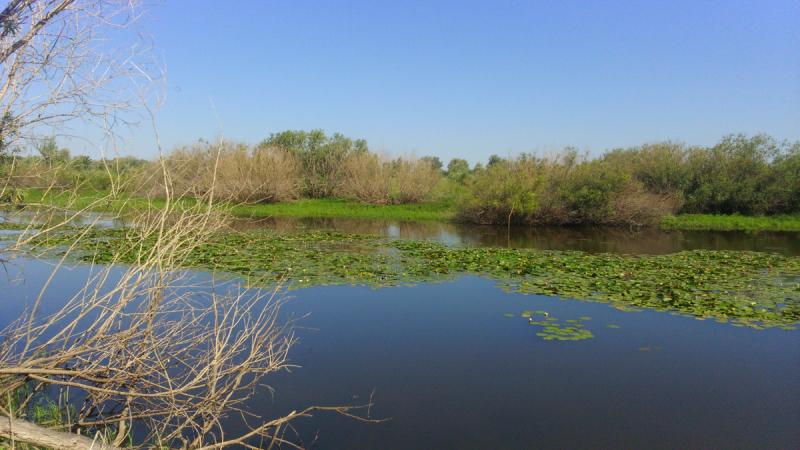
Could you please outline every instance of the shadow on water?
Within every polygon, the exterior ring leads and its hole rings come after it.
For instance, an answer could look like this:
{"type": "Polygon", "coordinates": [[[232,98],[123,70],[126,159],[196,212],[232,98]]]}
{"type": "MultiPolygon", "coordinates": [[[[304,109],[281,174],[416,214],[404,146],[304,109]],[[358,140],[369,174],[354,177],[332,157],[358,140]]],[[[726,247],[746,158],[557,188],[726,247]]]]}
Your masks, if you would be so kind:
{"type": "Polygon", "coordinates": [[[510,232],[507,227],[475,226],[450,223],[428,222],[411,222],[334,218],[288,218],[278,217],[255,220],[237,220],[231,225],[234,229],[242,231],[271,230],[289,233],[305,231],[334,231],[344,233],[373,234],[405,239],[430,239],[479,247],[534,248],[544,250],[576,250],[591,253],[666,254],[695,249],[753,251],[775,253],[790,256],[800,256],[800,233],[794,232],[695,231],[660,230],[655,228],[634,230],[613,228],[573,227],[511,227],[510,232]]]}

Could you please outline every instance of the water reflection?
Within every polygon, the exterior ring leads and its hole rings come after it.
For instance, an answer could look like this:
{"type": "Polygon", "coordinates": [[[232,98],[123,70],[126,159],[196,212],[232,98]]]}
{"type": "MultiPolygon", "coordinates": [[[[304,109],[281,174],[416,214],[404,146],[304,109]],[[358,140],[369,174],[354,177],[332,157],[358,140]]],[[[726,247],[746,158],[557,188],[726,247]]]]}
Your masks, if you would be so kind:
{"type": "Polygon", "coordinates": [[[545,250],[577,250],[591,253],[666,254],[695,249],[755,251],[800,256],[800,232],[683,231],[651,229],[633,230],[609,228],[575,227],[510,227],[483,227],[450,223],[389,221],[339,218],[290,218],[274,217],[260,220],[238,220],[232,223],[233,228],[240,231],[273,230],[287,233],[305,231],[334,231],[344,233],[375,234],[404,239],[431,239],[480,247],[535,248],[545,250]]]}
{"type": "Polygon", "coordinates": [[[86,212],[79,214],[72,212],[67,212],[49,211],[45,212],[27,211],[0,211],[0,223],[6,222],[27,224],[29,223],[34,225],[47,223],[55,225],[84,226],[93,225],[107,227],[118,227],[125,226],[127,223],[124,218],[117,214],[102,213],[94,212],[86,212]]]}

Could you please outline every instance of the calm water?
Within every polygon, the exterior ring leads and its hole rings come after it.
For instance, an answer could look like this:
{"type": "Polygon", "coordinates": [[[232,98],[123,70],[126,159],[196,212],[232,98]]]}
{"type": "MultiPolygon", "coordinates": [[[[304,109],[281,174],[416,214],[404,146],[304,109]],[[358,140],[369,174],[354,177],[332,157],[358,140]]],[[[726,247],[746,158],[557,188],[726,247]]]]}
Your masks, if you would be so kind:
{"type": "Polygon", "coordinates": [[[289,232],[325,230],[347,233],[375,234],[406,239],[432,239],[482,247],[538,248],[545,250],[578,250],[593,253],[664,254],[697,249],[757,251],[800,256],[800,232],[751,232],[665,231],[657,229],[633,230],[598,228],[558,227],[511,227],[510,231],[505,227],[486,227],[434,222],[399,222],[355,219],[307,218],[302,219],[286,218],[270,218],[259,220],[241,220],[234,223],[233,228],[244,231],[265,229],[289,232]]]}
{"type": "MultiPolygon", "coordinates": [[[[468,276],[455,282],[374,290],[364,287],[319,287],[294,291],[283,311],[287,316],[311,314],[301,322],[300,341],[290,352],[291,363],[302,367],[266,378],[275,393],[261,392],[249,401],[251,411],[269,419],[312,405],[341,405],[365,403],[374,389],[371,418],[393,418],[387,423],[366,424],[331,413],[318,413],[312,418],[292,422],[307,445],[318,432],[317,449],[514,449],[525,448],[550,449],[691,448],[714,449],[800,449],[800,330],[755,330],[650,311],[624,312],[602,305],[540,296],[502,293],[490,280],[468,276]],[[580,341],[545,341],[534,335],[542,329],[519,316],[523,310],[543,310],[562,320],[592,317],[583,323],[596,337],[580,341]]],[[[34,301],[51,268],[40,261],[17,260],[11,275],[21,281],[0,284],[0,325],[6,325],[34,301]]],[[[68,292],[78,291],[90,270],[86,266],[60,271],[54,281],[58,289],[46,293],[43,313],[54,312],[68,292]]],[[[234,432],[238,424],[234,420],[227,431],[234,432]]]]}
{"type": "MultiPolygon", "coordinates": [[[[576,250],[594,253],[665,254],[697,249],[754,251],[783,254],[789,256],[800,256],[800,232],[684,231],[667,231],[656,229],[632,230],[604,228],[569,227],[513,227],[479,226],[434,222],[413,222],[328,218],[269,218],[256,220],[236,220],[230,226],[237,231],[269,230],[290,233],[306,231],[332,231],[344,233],[374,234],[406,239],[430,239],[481,247],[537,248],[544,250],[576,250]]],[[[56,219],[72,225],[124,226],[124,218],[94,213],[76,217],[40,216],[25,212],[12,214],[0,212],[0,221],[6,220],[24,223],[56,219]]]]}

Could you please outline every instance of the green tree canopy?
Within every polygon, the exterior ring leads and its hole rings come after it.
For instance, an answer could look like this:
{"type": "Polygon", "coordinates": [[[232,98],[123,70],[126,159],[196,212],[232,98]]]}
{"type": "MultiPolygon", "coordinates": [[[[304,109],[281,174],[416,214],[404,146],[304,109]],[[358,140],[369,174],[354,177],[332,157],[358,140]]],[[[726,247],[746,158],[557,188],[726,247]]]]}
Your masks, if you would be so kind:
{"type": "Polygon", "coordinates": [[[311,198],[324,198],[332,196],[336,187],[342,180],[345,159],[351,155],[368,151],[367,141],[362,139],[354,140],[337,133],[330,137],[326,136],[323,130],[317,129],[310,132],[289,130],[279,133],[272,133],[269,138],[261,142],[258,146],[270,146],[285,149],[300,161],[306,176],[306,194],[311,198]]]}

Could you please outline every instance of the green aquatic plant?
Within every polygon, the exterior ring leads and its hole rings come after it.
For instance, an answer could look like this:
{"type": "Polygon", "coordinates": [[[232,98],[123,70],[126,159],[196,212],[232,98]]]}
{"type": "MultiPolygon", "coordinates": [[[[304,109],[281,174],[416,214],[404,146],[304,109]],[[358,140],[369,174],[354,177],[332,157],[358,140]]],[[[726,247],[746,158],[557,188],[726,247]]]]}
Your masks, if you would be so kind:
{"type": "MultiPolygon", "coordinates": [[[[545,340],[558,340],[565,341],[569,340],[574,341],[592,338],[595,336],[588,330],[579,328],[575,326],[561,326],[557,323],[554,323],[559,320],[556,318],[547,318],[548,322],[530,322],[530,323],[544,327],[541,332],[536,333],[536,336],[542,337],[545,340]]],[[[578,322],[574,320],[567,320],[566,322],[571,323],[578,322]]]]}
{"type": "MultiPolygon", "coordinates": [[[[712,318],[755,328],[790,326],[800,321],[800,258],[753,252],[719,251],[690,251],[667,255],[592,254],[574,251],[544,251],[528,249],[476,248],[429,241],[394,240],[372,235],[325,233],[278,234],[219,232],[204,245],[192,247],[181,264],[189,268],[209,270],[245,279],[248,285],[273,285],[280,281],[294,288],[339,284],[366,285],[375,288],[447,281],[463,276],[476,275],[495,280],[500,289],[512,293],[544,295],[607,304],[622,311],[640,311],[644,309],[673,312],[699,318],[712,318]]],[[[114,261],[132,263],[152,249],[154,237],[137,238],[137,229],[130,228],[78,230],[38,234],[31,249],[37,256],[45,257],[68,248],[75,259],[98,264],[114,261]],[[83,238],[75,245],[74,233],[83,233],[83,238]]],[[[527,311],[531,314],[547,314],[543,311],[527,311]]]]}

